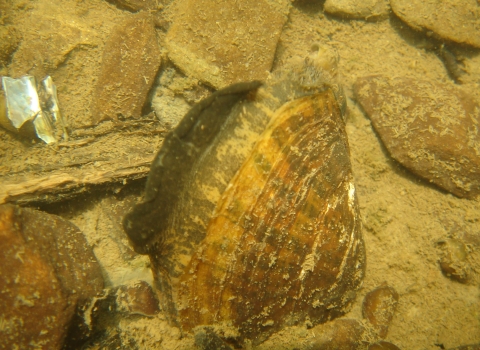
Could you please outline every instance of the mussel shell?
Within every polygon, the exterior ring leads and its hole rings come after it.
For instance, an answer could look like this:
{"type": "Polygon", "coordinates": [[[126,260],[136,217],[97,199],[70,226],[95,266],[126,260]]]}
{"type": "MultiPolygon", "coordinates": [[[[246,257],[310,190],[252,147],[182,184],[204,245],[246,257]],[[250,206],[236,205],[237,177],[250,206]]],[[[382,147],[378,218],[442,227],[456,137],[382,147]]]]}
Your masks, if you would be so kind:
{"type": "Polygon", "coordinates": [[[184,329],[192,329],[198,325],[228,323],[239,329],[242,337],[259,341],[282,326],[305,322],[308,318],[314,325],[339,315],[351,297],[348,292],[358,286],[363,277],[364,251],[354,185],[350,168],[348,145],[338,104],[331,90],[327,91],[297,99],[284,105],[276,114],[247,159],[230,183],[223,195],[208,226],[206,236],[194,255],[180,279],[180,321],[184,329]]]}
{"type": "Polygon", "coordinates": [[[163,243],[164,234],[158,234],[168,231],[168,227],[172,225],[172,219],[183,191],[188,185],[189,177],[197,172],[196,165],[203,162],[198,161],[212,144],[212,139],[216,138],[223,125],[227,120],[227,116],[235,103],[260,86],[260,82],[254,81],[247,83],[240,83],[234,84],[227,88],[216,92],[193,107],[181,121],[174,130],[167,135],[160,150],[153,161],[147,181],[144,202],[137,205],[125,216],[123,224],[126,231],[135,250],[141,254],[147,254],[155,249],[154,246],[163,243]]]}
{"type": "Polygon", "coordinates": [[[328,75],[321,71],[322,62],[336,63],[331,60],[319,61],[310,57],[305,63],[271,76],[263,86],[245,84],[233,103],[224,104],[218,97],[229,95],[238,85],[221,90],[210,97],[218,103],[216,107],[195,108],[186,116],[185,123],[202,127],[202,120],[215,120],[207,129],[217,126],[208,142],[202,143],[201,150],[193,155],[190,141],[184,142],[173,133],[167,137],[152,166],[147,186],[146,201],[140,204],[125,218],[124,226],[136,250],[150,255],[161,306],[171,324],[189,332],[198,326],[211,325],[225,333],[238,335],[238,340],[259,343],[284,326],[306,322],[315,325],[345,313],[364,277],[365,251],[343,117],[344,99],[341,88],[324,80],[328,75]],[[174,176],[169,187],[161,183],[162,173],[174,176]],[[175,187],[175,175],[180,180],[175,187]]]}

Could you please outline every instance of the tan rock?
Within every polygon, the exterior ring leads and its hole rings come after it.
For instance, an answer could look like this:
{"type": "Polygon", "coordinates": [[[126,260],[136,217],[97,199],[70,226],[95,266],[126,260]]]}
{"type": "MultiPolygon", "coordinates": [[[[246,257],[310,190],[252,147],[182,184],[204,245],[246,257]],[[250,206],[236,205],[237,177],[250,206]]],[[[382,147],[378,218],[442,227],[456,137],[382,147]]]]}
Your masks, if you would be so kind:
{"type": "Polygon", "coordinates": [[[146,281],[139,280],[127,285],[121,285],[116,292],[116,310],[122,312],[129,314],[135,314],[148,316],[152,316],[160,311],[158,301],[152,288],[146,281]]]}
{"type": "Polygon", "coordinates": [[[480,135],[479,130],[480,108],[475,101],[456,86],[443,84],[434,81],[399,78],[392,79],[381,76],[371,76],[358,79],[354,87],[357,99],[371,120],[373,125],[392,157],[415,173],[442,188],[460,197],[474,197],[480,194],[480,135]]]}
{"type": "Polygon", "coordinates": [[[443,0],[440,2],[436,0],[391,0],[390,2],[393,12],[410,26],[418,30],[425,30],[434,32],[438,37],[464,44],[468,44],[476,47],[480,47],[480,7],[476,0],[443,0]]]}
{"type": "Polygon", "coordinates": [[[17,50],[13,53],[9,70],[9,75],[13,77],[18,77],[28,74],[34,75],[38,80],[43,79],[45,75],[53,73],[57,67],[65,61],[70,53],[83,45],[93,46],[98,44],[98,34],[88,26],[88,24],[79,16],[72,15],[59,6],[49,2],[40,2],[32,5],[33,9],[28,14],[16,27],[19,33],[22,37],[17,50]]]}
{"type": "Polygon", "coordinates": [[[330,14],[349,18],[368,19],[380,19],[387,18],[390,11],[389,1],[385,0],[327,0],[324,5],[324,11],[330,14]]]}
{"type": "Polygon", "coordinates": [[[126,118],[139,118],[142,113],[142,109],[147,99],[148,94],[161,63],[161,58],[152,16],[147,12],[141,12],[126,19],[114,29],[104,48],[101,71],[97,83],[92,103],[93,107],[92,124],[96,124],[107,119],[120,120],[126,118]]]}
{"type": "Polygon", "coordinates": [[[397,304],[398,304],[399,296],[397,292],[391,287],[385,284],[369,292],[364,298],[362,310],[364,316],[371,324],[380,338],[385,338],[388,332],[388,328],[393,318],[397,304]]]}
{"type": "Polygon", "coordinates": [[[277,334],[273,335],[270,339],[259,345],[256,349],[261,350],[265,350],[278,349],[278,344],[282,344],[281,349],[287,350],[304,349],[327,350],[353,350],[366,349],[366,345],[368,337],[368,332],[362,322],[355,319],[340,318],[326,323],[317,325],[312,328],[304,325],[296,327],[290,327],[277,334]]]}
{"type": "Polygon", "coordinates": [[[361,348],[363,338],[365,338],[365,328],[360,321],[353,319],[338,319],[331,322],[319,325],[313,328],[313,331],[315,335],[315,340],[312,344],[312,348],[320,350],[339,349],[352,350],[361,348]]]}
{"type": "Polygon", "coordinates": [[[439,264],[444,275],[452,279],[461,283],[465,283],[469,282],[471,275],[471,267],[468,261],[468,256],[467,249],[464,243],[460,240],[452,238],[448,238],[437,242],[437,246],[441,249],[440,255],[439,264]]]}
{"type": "Polygon", "coordinates": [[[103,278],[98,264],[82,233],[72,224],[56,216],[29,209],[24,209],[9,205],[1,205],[0,210],[0,312],[2,323],[0,329],[1,349],[61,349],[72,317],[78,304],[101,291],[103,287],[103,278]]]}
{"type": "Polygon", "coordinates": [[[289,8],[289,1],[250,0],[236,1],[200,0],[180,0],[177,6],[175,18],[168,32],[166,44],[169,51],[169,58],[188,75],[192,76],[218,89],[235,82],[265,79],[272,65],[277,44],[283,26],[287,19],[289,8]]]}

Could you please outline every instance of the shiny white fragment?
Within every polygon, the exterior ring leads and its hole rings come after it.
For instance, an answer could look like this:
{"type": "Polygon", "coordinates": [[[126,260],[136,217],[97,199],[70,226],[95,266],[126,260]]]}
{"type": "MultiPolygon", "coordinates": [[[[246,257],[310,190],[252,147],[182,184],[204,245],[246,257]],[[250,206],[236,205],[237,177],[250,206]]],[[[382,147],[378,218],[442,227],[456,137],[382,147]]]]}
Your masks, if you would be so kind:
{"type": "Polygon", "coordinates": [[[13,128],[18,130],[27,122],[33,123],[36,136],[47,144],[53,143],[57,141],[55,134],[56,127],[60,126],[63,131],[64,138],[67,139],[65,120],[60,112],[56,89],[51,77],[47,76],[41,83],[40,92],[40,96],[38,93],[35,77],[27,75],[17,79],[6,77],[2,77],[2,86],[5,94],[6,104],[6,115],[13,128]],[[42,110],[41,105],[45,108],[42,110]]]}
{"type": "Polygon", "coordinates": [[[2,77],[2,85],[6,96],[7,110],[7,115],[12,124],[16,129],[20,129],[26,121],[33,120],[41,111],[39,100],[37,92],[35,78],[32,76],[25,76],[18,79],[14,79],[9,77],[2,77]]]}

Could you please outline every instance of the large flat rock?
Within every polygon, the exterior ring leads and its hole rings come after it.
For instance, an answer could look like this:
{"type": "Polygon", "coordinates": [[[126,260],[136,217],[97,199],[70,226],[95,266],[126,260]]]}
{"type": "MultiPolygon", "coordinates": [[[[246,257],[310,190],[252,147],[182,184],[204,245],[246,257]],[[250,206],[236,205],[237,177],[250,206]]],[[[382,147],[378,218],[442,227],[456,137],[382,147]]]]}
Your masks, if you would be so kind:
{"type": "Polygon", "coordinates": [[[357,99],[371,120],[373,125],[392,157],[415,173],[444,189],[460,197],[473,197],[480,194],[480,135],[479,131],[480,115],[480,108],[474,100],[454,85],[447,85],[432,81],[407,78],[397,78],[393,79],[382,76],[370,76],[358,79],[354,86],[357,99]]]}
{"type": "MultiPolygon", "coordinates": [[[[70,54],[81,47],[93,47],[98,45],[99,34],[90,28],[79,16],[74,15],[69,11],[64,9],[63,6],[55,6],[54,3],[35,3],[24,19],[16,24],[21,38],[18,47],[13,54],[12,62],[9,68],[9,75],[13,77],[19,77],[27,74],[34,75],[38,80],[43,79],[45,75],[52,75],[53,72],[66,61],[70,54]]],[[[7,41],[2,38],[3,42],[7,41]]]]}
{"type": "Polygon", "coordinates": [[[93,106],[92,125],[106,119],[121,120],[128,118],[141,118],[142,110],[147,101],[148,92],[152,86],[161,63],[160,49],[158,44],[152,16],[147,12],[141,12],[126,19],[114,28],[104,48],[102,64],[93,99],[93,106]]]}
{"type": "Polygon", "coordinates": [[[272,65],[276,48],[283,26],[287,19],[289,8],[289,1],[248,0],[236,1],[200,0],[180,0],[177,6],[175,18],[168,32],[166,41],[169,58],[188,75],[192,76],[218,89],[235,82],[265,79],[272,65]]]}
{"type": "Polygon", "coordinates": [[[444,0],[440,1],[434,0],[390,0],[391,6],[394,13],[410,26],[418,30],[424,30],[431,31],[439,37],[443,39],[454,41],[458,43],[471,45],[476,47],[480,47],[480,7],[476,0],[444,0]]]}

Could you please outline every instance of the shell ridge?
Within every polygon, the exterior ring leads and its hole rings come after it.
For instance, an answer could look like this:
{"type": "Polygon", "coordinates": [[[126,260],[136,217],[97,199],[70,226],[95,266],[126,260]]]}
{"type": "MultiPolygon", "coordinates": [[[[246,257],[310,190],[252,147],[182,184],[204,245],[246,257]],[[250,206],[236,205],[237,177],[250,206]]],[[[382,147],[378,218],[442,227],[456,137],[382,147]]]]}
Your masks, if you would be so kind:
{"type": "MultiPolygon", "coordinates": [[[[239,244],[243,241],[245,241],[246,237],[249,233],[248,229],[247,231],[244,231],[244,234],[240,237],[240,243],[237,243],[237,245],[235,249],[235,251],[239,251],[241,244],[239,244]]],[[[229,200],[224,199],[232,195],[234,195],[230,193],[230,188],[224,195],[222,201],[224,203],[225,203],[229,200]]],[[[236,259],[230,266],[227,271],[232,271],[236,269],[235,263],[236,265],[237,261],[236,259]]],[[[224,280],[229,278],[228,277],[228,273],[224,275],[224,280]]],[[[220,295],[217,297],[219,301],[223,298],[220,295]]],[[[236,176],[242,172],[242,170],[240,170],[237,174],[236,176]]],[[[247,211],[252,213],[253,209],[252,209],[251,209],[247,211]]],[[[222,294],[225,290],[224,287],[221,291],[222,294]]],[[[250,164],[247,161],[246,164],[250,164]]],[[[235,183],[235,180],[231,181],[235,183]]]]}
{"type": "MultiPolygon", "coordinates": [[[[354,221],[351,229],[351,233],[349,237],[348,242],[347,248],[343,254],[343,258],[338,268],[338,272],[336,276],[337,281],[342,280],[345,270],[346,262],[351,256],[352,251],[354,242],[356,241],[355,237],[356,229],[357,229],[356,224],[356,219],[357,219],[355,215],[352,216],[354,221]]],[[[347,183],[340,183],[338,187],[336,192],[342,192],[343,188],[347,183]]],[[[329,292],[332,293],[333,289],[337,287],[338,283],[335,283],[330,287],[329,292]]],[[[331,207],[336,207],[339,201],[339,197],[340,196],[336,195],[336,204],[331,207]]],[[[342,198],[342,203],[346,199],[342,198]]],[[[339,231],[341,230],[336,230],[339,231]]]]}
{"type": "MultiPolygon", "coordinates": [[[[304,252],[304,257],[301,262],[299,261],[301,268],[294,280],[300,285],[298,294],[293,298],[294,302],[292,308],[294,311],[297,305],[296,300],[301,300],[305,287],[303,282],[307,275],[307,272],[312,271],[315,265],[316,249],[321,244],[322,230],[314,230],[313,234],[315,237],[312,249],[304,252]]],[[[299,185],[300,189],[294,203],[291,207],[295,209],[292,211],[296,214],[289,224],[289,228],[296,223],[298,216],[302,211],[296,209],[304,207],[308,200],[309,192],[313,190],[311,186],[321,171],[321,167],[313,168],[309,173],[301,175],[302,183],[303,184],[299,185]]],[[[300,140],[297,142],[292,142],[292,144],[297,144],[301,142],[305,139],[309,138],[310,134],[316,134],[316,130],[313,126],[317,127],[321,126],[322,122],[321,120],[315,120],[313,123],[303,126],[301,130],[298,130],[298,135],[300,135],[300,140]]],[[[307,155],[301,160],[308,163],[307,155]]],[[[315,222],[319,223],[319,216],[315,222]]],[[[322,214],[323,210],[317,210],[322,214]]]]}
{"type": "MultiPolygon", "coordinates": [[[[276,170],[280,171],[282,167],[289,168],[289,155],[296,153],[289,145],[292,143],[297,144],[288,140],[283,152],[280,152],[281,156],[273,166],[265,182],[272,183],[270,179],[278,176],[275,172],[276,170]]],[[[263,204],[262,195],[269,192],[270,188],[264,187],[261,194],[257,198],[255,202],[246,211],[248,216],[254,217],[255,209],[259,202],[263,204]]],[[[266,253],[262,250],[259,254],[256,255],[255,263],[253,265],[252,271],[256,271],[266,253]]],[[[303,183],[298,187],[303,188],[308,188],[310,181],[313,181],[317,177],[315,175],[320,167],[315,170],[309,179],[303,178],[303,183]]],[[[271,218],[271,222],[267,222],[267,225],[275,226],[273,222],[278,221],[282,222],[283,218],[281,220],[282,212],[278,210],[275,215],[271,218]]],[[[228,280],[232,273],[236,269],[235,265],[239,262],[236,259],[228,268],[229,274],[224,275],[224,281],[228,280]]],[[[297,193],[297,194],[294,198],[297,203],[293,203],[292,207],[296,208],[306,202],[302,200],[302,195],[297,193]]],[[[244,230],[240,238],[241,243],[245,241],[248,235],[252,235],[250,230],[244,230]]],[[[302,134],[302,129],[298,130],[297,128],[295,135],[299,135],[299,140],[296,142],[301,142],[307,137],[302,134]]],[[[283,228],[288,231],[295,222],[297,218],[293,217],[288,222],[288,226],[283,228]]],[[[248,276],[244,276],[243,280],[249,281],[246,286],[248,288],[253,288],[252,284],[253,278],[248,278],[248,276]]],[[[300,299],[303,291],[300,294],[293,298],[294,301],[291,309],[296,309],[296,304],[295,300],[300,299]]],[[[261,238],[261,242],[265,243],[267,238],[265,235],[261,238]]],[[[321,125],[321,122],[315,121],[313,124],[317,126],[321,125]]],[[[235,250],[239,250],[242,244],[237,244],[235,250]]],[[[321,235],[316,235],[318,241],[321,235]]],[[[278,248],[276,255],[280,255],[278,248]]],[[[266,284],[268,284],[269,277],[267,277],[266,284]]],[[[241,174],[243,169],[236,173],[241,174]]],[[[245,316],[240,319],[249,319],[245,316]]],[[[311,134],[314,135],[316,131],[312,131],[311,134]]],[[[306,128],[312,129],[307,124],[306,128]]],[[[291,211],[295,214],[295,209],[291,211]]],[[[225,292],[225,287],[221,292],[225,292]]],[[[250,164],[248,161],[244,164],[250,164]]],[[[255,317],[254,313],[251,317],[255,317]]],[[[228,195],[232,195],[229,192],[228,195]]]]}

